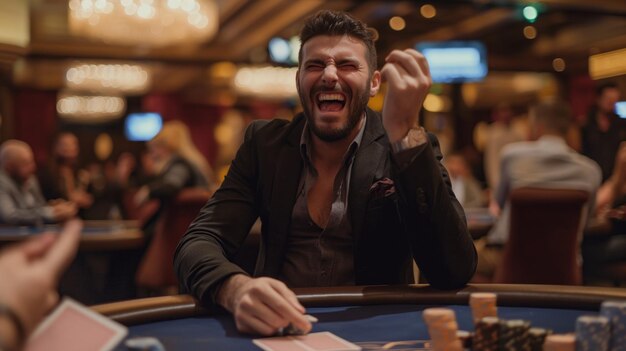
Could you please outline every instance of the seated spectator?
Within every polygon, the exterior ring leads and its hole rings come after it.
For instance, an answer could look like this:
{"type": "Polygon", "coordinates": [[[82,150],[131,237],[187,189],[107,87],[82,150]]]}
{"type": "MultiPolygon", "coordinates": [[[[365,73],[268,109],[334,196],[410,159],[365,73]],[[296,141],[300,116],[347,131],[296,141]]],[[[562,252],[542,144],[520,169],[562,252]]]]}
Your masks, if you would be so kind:
{"type": "Polygon", "coordinates": [[[622,142],[617,153],[612,175],[602,185],[596,198],[597,204],[597,209],[596,214],[598,219],[611,221],[611,235],[587,238],[583,244],[584,273],[588,276],[593,276],[593,271],[595,266],[616,262],[626,262],[626,151],[626,142],[622,142]]]}
{"type": "Polygon", "coordinates": [[[566,145],[565,137],[570,125],[570,113],[568,108],[565,104],[558,102],[545,102],[539,104],[532,109],[530,115],[530,136],[533,141],[513,143],[503,149],[501,160],[501,175],[499,184],[494,196],[498,206],[502,209],[501,214],[496,223],[486,238],[477,241],[476,245],[479,256],[477,274],[487,278],[492,277],[496,267],[500,262],[503,251],[503,245],[507,242],[509,231],[509,209],[507,205],[508,196],[513,189],[524,187],[534,187],[554,189],[576,189],[589,191],[591,200],[588,214],[593,213],[594,203],[593,199],[601,182],[601,172],[597,164],[590,159],[577,153],[566,145]]]}
{"type": "MultiPolygon", "coordinates": [[[[137,192],[135,199],[139,205],[150,199],[157,199],[161,201],[161,207],[176,196],[184,188],[209,188],[209,175],[210,169],[207,162],[194,145],[191,139],[189,131],[186,125],[179,121],[172,121],[165,123],[162,129],[153,139],[148,142],[148,151],[156,173],[155,178],[137,192]]],[[[144,230],[148,236],[153,232],[157,217],[161,211],[157,211],[144,225],[144,230]]]]}
{"type": "Polygon", "coordinates": [[[485,204],[483,191],[479,183],[473,176],[466,160],[461,154],[453,153],[444,157],[444,163],[449,173],[453,191],[458,200],[465,209],[472,208],[483,207],[485,204]]]}
{"type": "Polygon", "coordinates": [[[48,233],[8,248],[0,253],[0,319],[0,350],[20,350],[26,340],[49,311],[57,304],[59,297],[56,287],[63,271],[69,264],[77,251],[82,225],[80,221],[74,220],[66,223],[60,235],[56,235],[48,233]]]}
{"type": "Polygon", "coordinates": [[[81,209],[89,208],[93,203],[93,197],[88,191],[90,181],[89,173],[78,168],[79,145],[77,137],[73,134],[68,132],[63,132],[57,137],[53,147],[53,156],[50,164],[48,168],[43,170],[39,177],[42,187],[43,193],[47,200],[61,198],[73,202],[81,209]]]}
{"type": "Polygon", "coordinates": [[[0,222],[15,225],[29,225],[33,226],[62,221],[66,220],[75,216],[77,211],[76,207],[72,202],[56,199],[47,204],[43,196],[37,179],[34,175],[36,168],[32,151],[29,145],[21,141],[15,140],[7,140],[0,147],[0,222]]]}

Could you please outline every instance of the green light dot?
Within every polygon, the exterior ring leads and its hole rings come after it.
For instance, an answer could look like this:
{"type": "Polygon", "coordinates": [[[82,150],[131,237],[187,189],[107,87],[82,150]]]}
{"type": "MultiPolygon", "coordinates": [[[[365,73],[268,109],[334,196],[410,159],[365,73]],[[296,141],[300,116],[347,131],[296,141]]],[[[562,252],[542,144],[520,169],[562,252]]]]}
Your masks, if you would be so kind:
{"type": "Polygon", "coordinates": [[[538,13],[536,8],[532,6],[527,6],[523,8],[523,15],[525,19],[532,22],[536,20],[537,19],[538,13]]]}

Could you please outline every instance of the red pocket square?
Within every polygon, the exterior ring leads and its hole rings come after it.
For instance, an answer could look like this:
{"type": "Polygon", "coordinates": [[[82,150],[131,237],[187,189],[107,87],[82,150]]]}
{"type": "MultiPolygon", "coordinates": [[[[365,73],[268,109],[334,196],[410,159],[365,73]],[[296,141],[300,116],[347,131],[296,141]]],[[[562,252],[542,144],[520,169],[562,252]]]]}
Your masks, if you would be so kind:
{"type": "Polygon", "coordinates": [[[389,178],[382,178],[371,185],[370,189],[370,193],[372,193],[373,197],[378,198],[386,197],[391,195],[396,192],[394,181],[389,178]]]}

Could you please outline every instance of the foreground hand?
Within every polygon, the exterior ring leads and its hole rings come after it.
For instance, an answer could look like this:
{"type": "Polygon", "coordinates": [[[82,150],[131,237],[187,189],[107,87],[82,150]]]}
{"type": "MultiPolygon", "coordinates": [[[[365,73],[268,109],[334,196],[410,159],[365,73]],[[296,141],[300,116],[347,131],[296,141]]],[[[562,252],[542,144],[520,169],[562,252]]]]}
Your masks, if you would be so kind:
{"type": "Polygon", "coordinates": [[[25,329],[26,335],[30,334],[46,313],[54,307],[58,301],[56,286],[61,275],[73,258],[77,249],[82,225],[80,221],[76,220],[66,223],[61,232],[58,236],[48,233],[9,248],[0,253],[0,275],[2,282],[0,286],[0,302],[13,310],[19,318],[25,329]]]}
{"type": "Polygon", "coordinates": [[[268,336],[275,334],[279,328],[283,328],[290,324],[307,334],[311,329],[311,323],[304,317],[305,309],[298,301],[296,296],[283,282],[270,278],[251,278],[242,274],[238,274],[227,279],[218,293],[218,302],[233,314],[237,328],[240,332],[268,336]]]}
{"type": "Polygon", "coordinates": [[[392,143],[404,138],[410,129],[417,126],[419,114],[422,105],[432,83],[428,64],[425,57],[420,53],[412,49],[407,49],[403,51],[393,50],[386,58],[386,62],[381,71],[382,79],[388,83],[382,113],[383,125],[392,143]]]}

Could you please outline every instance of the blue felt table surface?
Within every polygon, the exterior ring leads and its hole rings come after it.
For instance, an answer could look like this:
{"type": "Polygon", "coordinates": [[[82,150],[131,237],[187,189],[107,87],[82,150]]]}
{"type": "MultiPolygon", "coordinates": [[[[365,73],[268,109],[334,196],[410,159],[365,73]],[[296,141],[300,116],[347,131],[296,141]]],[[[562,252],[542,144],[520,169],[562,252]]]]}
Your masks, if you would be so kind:
{"type": "MultiPolygon", "coordinates": [[[[319,322],[315,324],[312,332],[329,331],[368,350],[379,350],[382,345],[395,341],[415,341],[428,339],[427,329],[422,317],[422,311],[429,306],[413,305],[375,305],[370,306],[335,307],[327,308],[309,308],[306,312],[318,318],[319,322]]],[[[261,350],[252,343],[252,337],[238,334],[231,316],[189,318],[138,325],[129,328],[129,337],[146,336],[157,337],[167,350],[261,350]]],[[[574,332],[576,318],[581,315],[595,313],[584,310],[552,309],[517,307],[498,307],[499,318],[510,319],[522,319],[530,321],[533,326],[552,329],[556,333],[574,332]]],[[[444,306],[455,310],[460,330],[473,330],[470,307],[466,306],[444,306]]],[[[408,347],[391,349],[418,350],[422,348],[408,347]]],[[[125,350],[124,346],[119,346],[117,350],[125,350]]]]}

